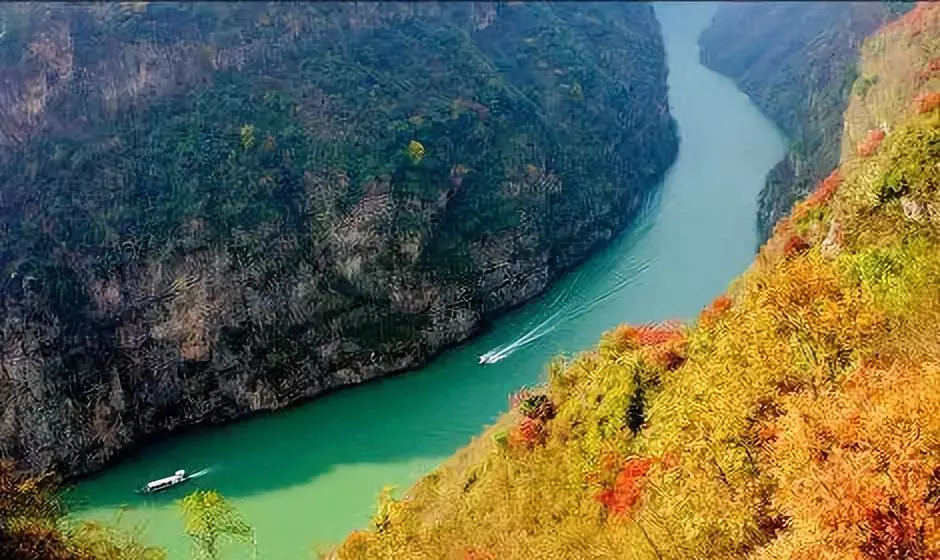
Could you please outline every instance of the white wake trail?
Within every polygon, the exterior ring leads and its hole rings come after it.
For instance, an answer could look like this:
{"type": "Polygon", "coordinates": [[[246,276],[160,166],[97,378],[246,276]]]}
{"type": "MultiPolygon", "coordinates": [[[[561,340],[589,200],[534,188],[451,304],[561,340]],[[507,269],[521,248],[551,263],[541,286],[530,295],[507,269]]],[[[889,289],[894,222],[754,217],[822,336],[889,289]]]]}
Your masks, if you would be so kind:
{"type": "Polygon", "coordinates": [[[549,310],[561,302],[561,307],[541,322],[510,343],[494,347],[480,356],[482,364],[491,364],[506,358],[519,349],[538,340],[553,331],[560,325],[567,321],[578,318],[587,313],[612,297],[628,286],[636,282],[639,278],[649,267],[653,260],[649,259],[641,262],[623,272],[613,270],[613,275],[616,280],[614,285],[596,297],[572,310],[568,310],[568,298],[574,290],[582,271],[579,270],[577,275],[570,284],[563,289],[549,306],[549,310]],[[552,323],[563,312],[567,312],[565,316],[552,323]]]}

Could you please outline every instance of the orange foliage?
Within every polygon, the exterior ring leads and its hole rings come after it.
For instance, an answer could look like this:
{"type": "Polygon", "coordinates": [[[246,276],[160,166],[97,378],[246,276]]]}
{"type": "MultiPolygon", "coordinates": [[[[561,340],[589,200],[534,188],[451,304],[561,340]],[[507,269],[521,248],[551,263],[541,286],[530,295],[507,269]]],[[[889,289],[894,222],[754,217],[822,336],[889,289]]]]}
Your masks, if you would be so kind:
{"type": "Polygon", "coordinates": [[[663,454],[661,461],[662,468],[666,470],[671,470],[678,467],[680,464],[679,454],[670,451],[663,454]]]}
{"type": "Polygon", "coordinates": [[[929,92],[918,95],[914,100],[914,107],[917,112],[923,114],[934,110],[940,107],[940,92],[929,92]]]}
{"type": "Polygon", "coordinates": [[[647,354],[650,362],[669,371],[673,371],[679,368],[687,359],[683,352],[674,345],[664,346],[666,347],[655,348],[647,354]]]}
{"type": "Polygon", "coordinates": [[[782,235],[790,230],[792,226],[791,220],[789,216],[785,216],[777,221],[777,222],[774,226],[773,235],[776,236],[782,235]]]}
{"type": "Polygon", "coordinates": [[[936,384],[940,379],[940,370],[932,366],[923,369],[899,364],[891,371],[878,371],[866,368],[857,369],[839,389],[816,396],[802,394],[789,400],[787,413],[779,419],[780,436],[774,447],[781,492],[779,505],[786,514],[801,521],[790,529],[800,537],[810,537],[816,544],[806,557],[832,557],[827,554],[857,551],[855,557],[875,559],[902,558],[940,558],[940,459],[932,449],[938,426],[934,416],[937,404],[936,384]],[[801,456],[811,460],[799,468],[801,456]]]}
{"type": "Polygon", "coordinates": [[[821,205],[829,202],[836,191],[840,187],[844,180],[838,168],[836,168],[830,175],[821,181],[815,190],[805,201],[813,206],[821,205]]]}
{"type": "Polygon", "coordinates": [[[670,371],[677,369],[685,360],[685,337],[680,328],[681,323],[674,321],[668,321],[655,325],[644,325],[640,326],[620,325],[613,331],[613,337],[619,347],[623,348],[640,349],[647,362],[670,371]]]}
{"type": "Polygon", "coordinates": [[[916,79],[919,84],[930,79],[940,73],[940,58],[935,58],[928,63],[925,68],[916,74],[916,79]]]}
{"type": "Polygon", "coordinates": [[[54,485],[51,477],[33,477],[15,469],[12,463],[0,460],[0,558],[7,560],[34,560],[70,560],[91,557],[86,555],[76,553],[56,526],[56,522],[63,513],[54,492],[54,485]]]}
{"type": "MultiPolygon", "coordinates": [[[[791,218],[795,220],[801,219],[806,215],[809,210],[825,205],[831,200],[835,193],[842,184],[844,179],[837,167],[832,173],[820,182],[812,193],[803,201],[796,204],[791,214],[791,218]]],[[[789,230],[789,222],[782,224],[778,223],[778,227],[775,231],[775,235],[780,235],[782,238],[789,230]]]]}
{"type": "Polygon", "coordinates": [[[884,131],[880,129],[874,129],[869,131],[865,139],[857,145],[857,155],[861,157],[868,157],[874,154],[886,135],[884,131]]]}
{"type": "Polygon", "coordinates": [[[625,515],[632,509],[641,496],[646,476],[654,461],[650,458],[634,458],[626,461],[620,470],[612,487],[606,488],[597,494],[596,498],[616,515],[625,515]]]}
{"type": "Polygon", "coordinates": [[[474,548],[466,549],[464,556],[464,560],[496,560],[496,556],[489,552],[474,548]]]}
{"type": "Polygon", "coordinates": [[[700,313],[699,322],[704,326],[712,325],[718,318],[731,308],[732,302],[731,298],[724,294],[717,297],[700,313]]]}
{"type": "Polygon", "coordinates": [[[904,29],[910,32],[912,36],[916,36],[924,32],[929,28],[933,28],[937,25],[937,21],[940,14],[937,10],[938,6],[931,2],[918,2],[914,8],[903,16],[885,27],[887,29],[904,29]]]}
{"type": "Polygon", "coordinates": [[[545,442],[546,433],[545,426],[543,422],[539,420],[524,416],[516,426],[510,431],[509,436],[510,446],[515,449],[523,448],[530,449],[539,444],[545,442]]]}
{"type": "Polygon", "coordinates": [[[637,327],[626,325],[621,325],[616,328],[614,332],[615,339],[620,343],[630,347],[637,346],[654,346],[676,341],[681,340],[682,335],[676,324],[672,323],[663,323],[659,325],[644,325],[637,327]]]}

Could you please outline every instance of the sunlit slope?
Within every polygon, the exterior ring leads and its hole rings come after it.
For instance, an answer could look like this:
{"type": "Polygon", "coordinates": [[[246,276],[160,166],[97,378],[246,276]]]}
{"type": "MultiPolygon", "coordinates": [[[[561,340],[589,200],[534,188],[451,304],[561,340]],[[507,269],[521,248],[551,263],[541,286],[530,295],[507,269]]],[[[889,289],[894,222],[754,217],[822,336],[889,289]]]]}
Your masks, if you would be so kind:
{"type": "MultiPolygon", "coordinates": [[[[419,483],[401,500],[384,500],[370,530],[352,534],[336,553],[339,558],[480,559],[665,558],[934,558],[940,555],[940,270],[940,120],[935,83],[928,79],[917,85],[894,84],[894,110],[861,107],[863,96],[853,96],[848,117],[869,112],[887,121],[881,132],[848,133],[841,166],[778,226],[750,269],[691,326],[622,327],[604,335],[596,349],[549,368],[548,382],[543,392],[520,395],[502,422],[419,483]]],[[[937,8],[924,5],[881,33],[904,33],[907,55],[896,54],[898,63],[936,58],[937,8]]],[[[883,80],[920,79],[917,71],[889,73],[883,80]]]]}

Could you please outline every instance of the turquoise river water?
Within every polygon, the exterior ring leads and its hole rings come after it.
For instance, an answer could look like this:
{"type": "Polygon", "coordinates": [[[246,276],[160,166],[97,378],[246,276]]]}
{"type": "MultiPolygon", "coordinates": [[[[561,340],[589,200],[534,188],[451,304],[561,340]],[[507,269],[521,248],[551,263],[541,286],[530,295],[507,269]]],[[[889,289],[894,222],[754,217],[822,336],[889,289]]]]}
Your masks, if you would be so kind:
{"type": "MultiPolygon", "coordinates": [[[[697,38],[714,13],[715,5],[666,3],[655,6],[664,34],[669,65],[670,108],[679,126],[681,141],[678,159],[666,176],[658,201],[643,220],[536,300],[502,318],[488,332],[444,354],[420,370],[330,394],[302,406],[217,427],[194,430],[150,446],[74,488],[73,497],[80,504],[79,517],[112,521],[121,510],[120,525],[140,527],[144,540],[167,547],[170,560],[189,558],[190,550],[175,501],[194,488],[214,488],[230,499],[256,531],[258,558],[271,559],[310,558],[315,544],[339,542],[348,531],[366,526],[381,487],[388,485],[408,486],[464,444],[507,409],[507,394],[541,381],[547,361],[555,354],[575,352],[592,346],[602,332],[621,323],[692,317],[749,265],[754,256],[756,199],[767,171],[784,156],[786,140],[731,81],[699,65],[697,38]],[[163,494],[144,498],[131,492],[143,483],[181,468],[193,471],[206,468],[208,474],[163,494]],[[490,350],[503,358],[492,365],[480,366],[477,357],[490,350]]],[[[227,548],[225,558],[251,558],[250,547],[227,548]]]]}

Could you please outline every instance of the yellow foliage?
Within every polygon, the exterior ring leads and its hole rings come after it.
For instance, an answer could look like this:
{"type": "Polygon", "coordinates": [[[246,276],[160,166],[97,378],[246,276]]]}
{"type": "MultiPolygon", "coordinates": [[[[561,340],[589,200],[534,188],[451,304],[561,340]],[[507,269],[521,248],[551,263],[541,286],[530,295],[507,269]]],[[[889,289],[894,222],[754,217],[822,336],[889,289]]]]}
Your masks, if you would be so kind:
{"type": "MultiPolygon", "coordinates": [[[[822,254],[820,233],[794,241],[793,225],[783,223],[753,266],[735,285],[733,297],[721,296],[705,309],[695,328],[624,326],[605,334],[594,351],[550,364],[546,392],[556,414],[538,426],[546,435],[520,453],[502,438],[481,438],[415,487],[375,531],[354,533],[335,554],[340,558],[514,559],[627,558],[648,559],[751,558],[764,560],[790,558],[940,558],[940,308],[940,237],[934,226],[900,211],[897,201],[868,197],[904,162],[937,162],[930,143],[917,140],[936,136],[938,120],[924,115],[888,135],[882,151],[864,161],[843,164],[844,186],[830,190],[798,218],[800,228],[812,221],[837,220],[848,232],[836,259],[822,254]]],[[[904,170],[904,188],[921,204],[940,205],[931,171],[904,170]]],[[[535,422],[518,416],[522,409],[510,411],[500,428],[535,422]]]]}
{"type": "Polygon", "coordinates": [[[407,153],[412,163],[416,165],[423,159],[426,153],[424,146],[419,142],[412,140],[409,144],[407,149],[407,153]]]}

